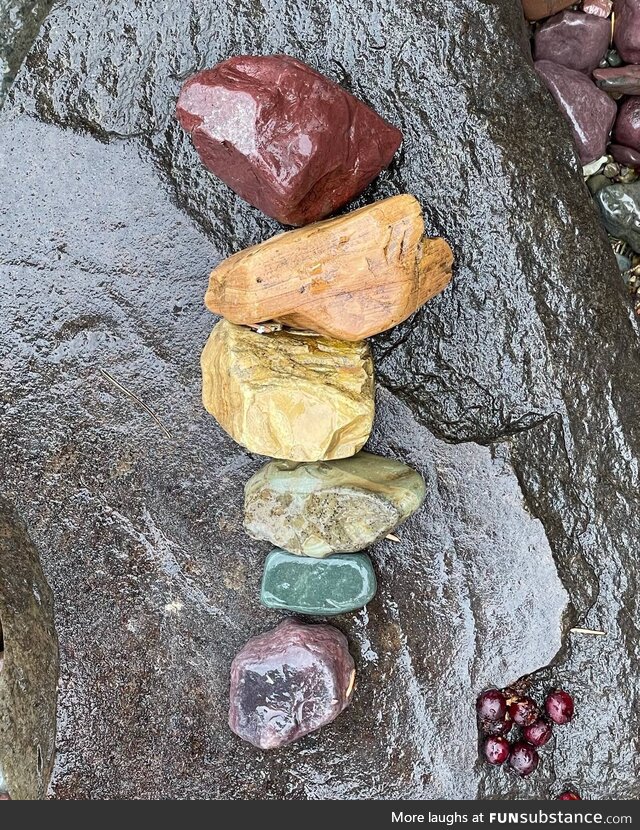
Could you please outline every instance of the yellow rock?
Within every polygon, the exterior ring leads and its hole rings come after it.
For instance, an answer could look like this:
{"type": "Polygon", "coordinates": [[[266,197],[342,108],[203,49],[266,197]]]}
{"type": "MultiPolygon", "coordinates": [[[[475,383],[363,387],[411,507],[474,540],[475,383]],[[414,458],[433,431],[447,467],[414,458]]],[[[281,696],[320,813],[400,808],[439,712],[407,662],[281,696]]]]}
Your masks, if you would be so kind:
{"type": "Polygon", "coordinates": [[[373,362],[366,342],[351,343],[286,331],[264,334],[222,320],[213,329],[201,357],[204,405],[229,435],[252,452],[276,458],[294,461],[316,461],[350,457],[361,449],[370,434],[374,415],[374,393],[373,362]]]}
{"type": "Polygon", "coordinates": [[[374,203],[349,214],[281,234],[236,254],[220,264],[211,274],[205,301],[208,308],[237,324],[254,325],[275,320],[296,330],[308,330],[341,340],[358,341],[398,325],[450,282],[453,256],[445,239],[426,239],[420,205],[413,196],[405,194],[374,203]]]}

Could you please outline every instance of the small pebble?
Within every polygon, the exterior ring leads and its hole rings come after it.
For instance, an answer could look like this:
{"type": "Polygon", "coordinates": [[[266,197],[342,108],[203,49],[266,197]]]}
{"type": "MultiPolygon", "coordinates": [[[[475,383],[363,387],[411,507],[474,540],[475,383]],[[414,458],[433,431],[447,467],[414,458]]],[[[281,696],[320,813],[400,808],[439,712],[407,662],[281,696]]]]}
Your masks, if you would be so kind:
{"type": "Polygon", "coordinates": [[[602,170],[609,160],[609,156],[604,155],[599,158],[588,164],[583,167],[583,176],[587,178],[594,175],[602,170]]]}
{"type": "Polygon", "coordinates": [[[631,260],[627,257],[623,255],[616,252],[615,254],[618,264],[619,270],[623,273],[631,269],[632,265],[631,260]]]}
{"type": "Polygon", "coordinates": [[[606,61],[609,66],[615,68],[622,66],[623,60],[615,49],[612,49],[607,52],[606,57],[606,61]]]}
{"type": "Polygon", "coordinates": [[[603,170],[603,175],[609,179],[614,179],[619,175],[620,169],[619,165],[612,163],[608,163],[603,170]]]}
{"type": "Polygon", "coordinates": [[[611,184],[610,180],[602,174],[598,174],[589,178],[586,183],[592,195],[594,195],[602,188],[611,184]]]}

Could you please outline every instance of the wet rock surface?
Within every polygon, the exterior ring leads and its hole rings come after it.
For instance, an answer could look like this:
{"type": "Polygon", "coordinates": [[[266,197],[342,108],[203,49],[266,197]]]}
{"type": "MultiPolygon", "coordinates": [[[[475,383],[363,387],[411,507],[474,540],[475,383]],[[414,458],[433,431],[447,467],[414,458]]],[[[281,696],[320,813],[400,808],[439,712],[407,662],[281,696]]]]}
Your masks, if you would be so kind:
{"type": "Polygon", "coordinates": [[[551,18],[542,25],[535,35],[535,60],[547,60],[578,71],[589,73],[597,67],[604,56],[610,42],[611,25],[609,20],[593,15],[570,11],[566,11],[551,18]]]}
{"type": "Polygon", "coordinates": [[[356,196],[390,163],[402,140],[401,132],[341,87],[300,61],[285,55],[235,56],[193,76],[182,86],[177,105],[177,116],[183,128],[189,132],[203,164],[251,204],[284,224],[303,225],[320,220],[337,210],[356,196]]]}
{"type": "Polygon", "coordinates": [[[592,80],[581,72],[553,63],[548,60],[536,60],[535,67],[570,125],[581,162],[586,165],[600,158],[605,153],[609,136],[617,114],[617,109],[613,100],[605,93],[596,87],[592,80]]]}
{"type": "Polygon", "coordinates": [[[19,67],[37,35],[41,23],[54,4],[54,0],[4,0],[0,6],[0,106],[1,106],[19,67]]]}
{"type": "Polygon", "coordinates": [[[307,625],[289,618],[272,630],[252,637],[235,657],[231,667],[229,726],[239,737],[261,749],[277,749],[329,724],[349,705],[353,693],[356,671],[346,638],[340,630],[326,624],[307,625]]]}
{"type": "Polygon", "coordinates": [[[53,597],[42,571],[37,552],[17,514],[6,502],[0,499],[0,795],[8,795],[14,800],[35,800],[45,797],[53,765],[56,727],[56,690],[58,678],[58,646],[54,622],[53,597]]]}
{"type": "Polygon", "coordinates": [[[360,10],[342,2],[261,7],[189,2],[168,10],[133,0],[104,4],[63,2],[48,19],[28,58],[0,123],[5,162],[0,171],[3,221],[0,225],[0,275],[16,289],[0,297],[5,354],[0,437],[4,489],[27,519],[55,596],[62,662],[57,765],[51,789],[55,798],[231,796],[250,798],[543,797],[573,781],[583,797],[638,798],[637,733],[638,592],[636,483],[639,443],[638,338],[613,259],[580,176],[568,129],[530,66],[517,3],[447,0],[417,8],[392,3],[360,10]],[[359,681],[350,710],[330,727],[264,759],[226,730],[228,665],[247,638],[276,625],[281,615],[259,607],[258,584],[268,546],[248,540],[241,530],[243,482],[262,464],[234,445],[200,407],[198,356],[212,325],[200,302],[211,266],[244,245],[256,243],[279,230],[206,173],[171,113],[181,82],[194,71],[246,50],[292,53],[340,82],[404,130],[405,148],[365,198],[413,191],[426,209],[428,232],[450,239],[458,262],[452,286],[400,327],[376,340],[380,406],[370,449],[405,460],[424,474],[429,507],[403,525],[400,544],[386,540],[373,548],[380,589],[367,611],[336,618],[359,664],[359,681]],[[583,716],[557,737],[552,757],[528,780],[477,767],[476,696],[483,687],[505,684],[553,660],[560,645],[566,598],[550,551],[573,602],[568,620],[608,632],[606,637],[568,636],[554,667],[535,676],[537,685],[570,689],[583,716]],[[162,426],[109,378],[143,398],[162,426]]]}

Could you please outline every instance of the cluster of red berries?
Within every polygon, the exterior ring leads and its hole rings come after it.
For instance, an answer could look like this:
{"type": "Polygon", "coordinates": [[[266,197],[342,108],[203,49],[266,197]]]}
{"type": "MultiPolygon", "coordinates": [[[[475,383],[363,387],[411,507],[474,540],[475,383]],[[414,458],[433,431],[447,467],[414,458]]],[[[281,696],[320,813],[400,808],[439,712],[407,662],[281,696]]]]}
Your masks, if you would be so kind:
{"type": "MultiPolygon", "coordinates": [[[[544,704],[544,715],[533,698],[520,695],[510,689],[503,690],[491,689],[482,693],[477,700],[477,710],[480,728],[484,737],[483,750],[485,759],[492,765],[501,765],[508,761],[512,769],[521,776],[528,776],[537,768],[539,761],[538,749],[547,744],[552,735],[552,724],[563,725],[570,722],[574,714],[574,701],[566,691],[555,690],[546,697],[544,704]],[[510,742],[507,737],[514,726],[519,727],[520,736],[510,742]]],[[[563,793],[560,800],[576,800],[580,797],[573,793],[563,793]]]]}

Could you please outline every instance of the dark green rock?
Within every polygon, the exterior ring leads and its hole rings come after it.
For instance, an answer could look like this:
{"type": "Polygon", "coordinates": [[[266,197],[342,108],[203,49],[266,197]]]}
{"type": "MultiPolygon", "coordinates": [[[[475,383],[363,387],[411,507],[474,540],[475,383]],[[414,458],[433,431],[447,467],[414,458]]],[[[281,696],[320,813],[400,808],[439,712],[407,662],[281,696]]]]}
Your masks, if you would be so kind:
{"type": "Polygon", "coordinates": [[[368,603],[375,594],[377,586],[375,574],[369,557],[364,554],[335,555],[322,559],[302,557],[276,549],[266,559],[261,591],[261,601],[266,607],[290,610],[298,613],[331,616],[359,609],[368,603]]]}
{"type": "Polygon", "coordinates": [[[636,253],[640,253],[640,181],[626,184],[616,184],[598,191],[595,197],[600,209],[606,229],[611,235],[628,243],[636,253]]]}

